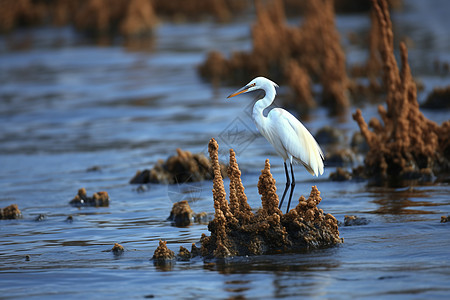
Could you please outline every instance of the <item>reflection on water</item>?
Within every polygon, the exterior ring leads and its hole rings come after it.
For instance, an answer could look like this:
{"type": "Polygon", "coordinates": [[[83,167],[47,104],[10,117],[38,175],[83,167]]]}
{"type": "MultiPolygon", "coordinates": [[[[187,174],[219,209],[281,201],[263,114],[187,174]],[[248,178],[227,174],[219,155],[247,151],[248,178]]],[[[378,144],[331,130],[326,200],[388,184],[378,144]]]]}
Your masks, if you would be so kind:
{"type": "MultiPolygon", "coordinates": [[[[139,45],[96,45],[82,39],[69,28],[25,30],[8,36],[0,36],[0,129],[0,208],[16,202],[24,215],[22,220],[0,220],[0,287],[3,297],[47,298],[52,295],[74,298],[141,297],[176,298],[242,298],[311,297],[332,298],[369,297],[376,298],[393,296],[427,298],[448,296],[450,271],[448,224],[439,223],[441,215],[448,215],[450,210],[450,186],[446,183],[408,188],[370,187],[364,182],[330,182],[327,178],[335,168],[328,166],[323,177],[316,179],[302,171],[297,173],[296,197],[309,193],[311,185],[317,184],[323,198],[320,207],[343,221],[344,215],[356,215],[371,220],[368,225],[339,228],[345,243],[338,247],[303,253],[204,261],[197,257],[188,262],[177,261],[164,265],[155,265],[150,259],[161,238],[167,240],[169,248],[177,253],[180,246],[188,248],[199,240],[202,233],[209,234],[206,224],[195,223],[187,228],[176,228],[166,220],[175,201],[188,200],[194,212],[213,213],[211,182],[174,185],[148,185],[141,189],[128,183],[138,169],[150,168],[158,161],[176,153],[176,148],[205,153],[208,140],[215,136],[220,145],[220,160],[227,161],[229,147],[235,148],[250,206],[260,207],[256,184],[265,159],[269,158],[280,189],[284,187],[284,172],[282,162],[268,143],[257,133],[247,111],[252,104],[250,97],[226,102],[225,97],[236,87],[213,87],[199,79],[196,68],[210,49],[221,49],[224,53],[248,48],[249,16],[231,24],[196,23],[180,24],[161,24],[154,38],[139,45]],[[75,208],[67,204],[82,186],[91,194],[105,189],[112,199],[108,208],[75,208]],[[126,248],[120,257],[108,252],[117,241],[126,248]],[[33,221],[41,214],[45,216],[40,222],[33,221]]],[[[439,6],[413,1],[403,12],[392,14],[401,36],[410,36],[415,42],[409,53],[412,68],[425,85],[424,93],[436,85],[448,84],[448,78],[429,70],[435,57],[449,61],[450,40],[443,38],[442,30],[450,27],[439,6]],[[436,14],[438,22],[417,22],[419,15],[427,18],[436,14]]],[[[326,110],[319,109],[311,113],[305,124],[313,133],[325,125],[337,127],[350,136],[358,128],[347,114],[344,121],[326,117],[326,110]]],[[[368,23],[364,16],[339,16],[337,24],[344,34],[358,26],[367,29],[368,23]]],[[[348,57],[364,59],[364,45],[348,45],[348,57]]],[[[448,119],[448,112],[426,110],[425,115],[438,122],[448,119]]],[[[377,114],[375,103],[362,107],[368,119],[377,114]]],[[[285,95],[281,88],[280,103],[285,95]]]]}
{"type": "Polygon", "coordinates": [[[416,188],[411,187],[404,189],[382,189],[374,191],[374,201],[379,207],[371,213],[382,214],[437,214],[439,210],[430,210],[434,207],[446,206],[450,205],[450,199],[446,198],[446,199],[435,197],[435,193],[440,191],[432,187],[416,188]]]}

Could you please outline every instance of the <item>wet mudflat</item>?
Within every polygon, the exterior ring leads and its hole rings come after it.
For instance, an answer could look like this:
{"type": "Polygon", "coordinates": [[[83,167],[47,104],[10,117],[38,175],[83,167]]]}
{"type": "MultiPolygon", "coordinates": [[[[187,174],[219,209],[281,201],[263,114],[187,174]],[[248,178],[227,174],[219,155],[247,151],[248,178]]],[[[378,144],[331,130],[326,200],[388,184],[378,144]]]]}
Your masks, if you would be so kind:
{"type": "MultiPolygon", "coordinates": [[[[152,44],[136,52],[119,43],[101,47],[87,41],[69,27],[24,29],[0,38],[0,166],[0,208],[16,202],[22,213],[22,220],[0,220],[0,285],[2,297],[129,298],[163,298],[184,297],[232,298],[319,297],[324,298],[381,297],[429,298],[447,296],[450,291],[449,223],[440,223],[441,216],[450,214],[450,189],[448,182],[400,187],[371,187],[364,181],[333,182],[327,178],[337,168],[326,163],[325,175],[316,179],[298,167],[295,197],[308,196],[312,185],[317,185],[323,198],[319,207],[343,223],[346,214],[368,219],[367,225],[338,227],[344,243],[332,248],[300,253],[228,258],[224,260],[195,258],[157,266],[150,260],[162,237],[173,252],[198,242],[202,233],[209,234],[206,223],[195,222],[187,227],[176,227],[166,220],[174,202],[186,199],[194,212],[214,213],[211,180],[192,183],[133,185],[128,183],[137,171],[152,167],[157,161],[176,154],[176,148],[207,154],[207,144],[211,137],[216,138],[222,148],[218,159],[228,161],[228,147],[235,150],[249,204],[253,209],[261,206],[257,183],[266,158],[270,159],[271,169],[279,191],[284,188],[284,173],[282,161],[263,137],[258,134],[248,114],[251,107],[251,97],[229,101],[224,98],[237,87],[224,85],[214,86],[200,78],[196,66],[203,62],[208,51],[219,48],[222,53],[249,49],[249,26],[255,17],[250,14],[224,24],[214,22],[160,23],[152,44]],[[90,195],[106,190],[110,198],[108,207],[73,207],[68,204],[83,186],[90,195]],[[116,242],[126,249],[120,257],[110,252],[116,242]]],[[[408,36],[415,42],[408,50],[412,72],[425,86],[417,97],[422,103],[433,87],[449,85],[449,77],[435,71],[435,60],[450,61],[450,41],[443,32],[450,27],[449,20],[441,13],[450,9],[445,1],[430,5],[407,0],[404,11],[391,13],[397,37],[408,36]]],[[[366,15],[337,15],[336,23],[341,34],[349,65],[366,59],[364,44],[347,42],[347,33],[363,34],[369,30],[370,22],[366,15]]],[[[346,145],[358,127],[350,115],[357,107],[352,107],[344,117],[329,117],[327,109],[318,107],[305,118],[297,111],[298,116],[313,134],[326,125],[342,129],[346,145]]],[[[424,115],[439,124],[448,119],[448,110],[422,110],[424,115]]],[[[359,106],[367,120],[377,115],[377,104],[366,103],[359,106]]],[[[281,106],[287,93],[282,85],[278,101],[281,106]]],[[[357,158],[355,165],[362,163],[362,158],[357,158]]],[[[324,144],[324,152],[331,150],[324,144]]]]}

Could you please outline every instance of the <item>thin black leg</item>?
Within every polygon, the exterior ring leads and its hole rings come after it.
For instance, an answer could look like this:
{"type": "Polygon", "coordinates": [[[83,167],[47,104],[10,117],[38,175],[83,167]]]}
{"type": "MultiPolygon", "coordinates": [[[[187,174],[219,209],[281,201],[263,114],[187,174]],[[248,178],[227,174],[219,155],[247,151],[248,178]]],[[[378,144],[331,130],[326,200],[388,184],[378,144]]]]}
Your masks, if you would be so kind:
{"type": "Polygon", "coordinates": [[[292,163],[290,164],[291,170],[291,174],[292,180],[291,185],[291,189],[288,203],[286,213],[290,212],[289,211],[291,200],[295,186],[295,179],[293,170],[292,163]]]}
{"type": "Polygon", "coordinates": [[[287,166],[285,161],[284,163],[286,179],[286,185],[282,196],[281,201],[279,205],[279,208],[280,210],[283,203],[285,196],[290,185],[290,180],[288,171],[287,166]]]}

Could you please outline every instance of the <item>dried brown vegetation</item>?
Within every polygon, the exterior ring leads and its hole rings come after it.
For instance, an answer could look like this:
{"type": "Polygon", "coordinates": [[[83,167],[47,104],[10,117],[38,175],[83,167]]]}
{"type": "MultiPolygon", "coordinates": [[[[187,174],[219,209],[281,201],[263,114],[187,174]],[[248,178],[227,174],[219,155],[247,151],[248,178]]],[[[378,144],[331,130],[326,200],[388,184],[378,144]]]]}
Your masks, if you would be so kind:
{"type": "Polygon", "coordinates": [[[213,138],[209,144],[209,150],[214,169],[213,198],[214,198],[215,218],[208,225],[211,236],[202,235],[201,242],[201,254],[206,257],[216,257],[220,258],[232,256],[253,255],[298,251],[308,249],[332,246],[342,242],[340,238],[336,219],[331,214],[324,214],[322,210],[317,207],[321,200],[320,193],[314,185],[310,195],[306,200],[302,195],[297,206],[285,215],[278,208],[278,197],[276,193],[275,181],[270,172],[270,165],[267,159],[258,182],[258,190],[261,195],[262,207],[254,214],[248,204],[240,178],[240,172],[232,149],[230,153],[230,202],[227,201],[224,187],[218,163],[218,144],[213,138]]]}
{"type": "Polygon", "coordinates": [[[83,1],[69,0],[56,0],[52,1],[42,0],[0,0],[0,31],[9,31],[19,27],[46,24],[61,26],[69,24],[73,24],[77,29],[94,36],[100,36],[114,34],[118,34],[128,37],[132,37],[151,34],[158,20],[157,15],[179,20],[186,19],[198,19],[204,16],[212,16],[219,21],[227,21],[237,12],[241,11],[249,6],[249,2],[240,0],[193,0],[189,1],[181,0],[87,0],[83,1]]]}
{"type": "Polygon", "coordinates": [[[8,31],[20,26],[30,26],[44,23],[49,20],[56,25],[74,24],[77,29],[94,36],[100,36],[118,33],[127,37],[146,35],[152,32],[157,20],[151,1],[147,0],[117,0],[112,3],[108,0],[88,0],[84,1],[64,0],[49,1],[39,0],[35,1],[27,0],[2,0],[2,8],[0,11],[0,31],[8,31]]]}
{"type": "Polygon", "coordinates": [[[204,16],[212,16],[217,20],[222,22],[230,20],[234,12],[235,13],[241,11],[248,6],[249,2],[241,0],[192,0],[188,1],[184,0],[153,0],[154,10],[160,15],[174,19],[198,19],[204,16]]]}
{"type": "Polygon", "coordinates": [[[42,18],[42,9],[41,5],[34,4],[29,0],[1,0],[0,5],[1,6],[0,13],[0,32],[9,31],[19,26],[28,26],[33,25],[39,22],[42,18]]]}
{"type": "Polygon", "coordinates": [[[403,67],[399,70],[394,54],[392,26],[386,0],[373,1],[376,15],[381,26],[381,55],[383,63],[383,76],[387,91],[386,102],[387,108],[380,105],[378,111],[384,124],[374,117],[368,125],[363,118],[361,111],[357,110],[353,117],[357,122],[370,148],[365,159],[365,172],[368,177],[384,183],[387,178],[391,182],[395,182],[395,179],[416,179],[429,180],[433,172],[437,174],[450,171],[450,121],[444,122],[441,126],[426,118],[419,109],[416,85],[412,77],[408,61],[407,49],[404,43],[400,43],[401,66],[403,67]],[[369,125],[373,130],[369,130],[369,125]]]}
{"type": "Polygon", "coordinates": [[[307,111],[317,106],[313,96],[311,88],[312,82],[305,68],[300,66],[297,62],[293,61],[287,66],[286,72],[286,77],[288,85],[290,86],[295,96],[296,101],[295,102],[297,107],[299,111],[307,111]]]}
{"type": "Polygon", "coordinates": [[[302,106],[312,107],[314,104],[311,100],[309,83],[311,79],[319,81],[323,87],[322,94],[322,102],[328,105],[335,113],[346,109],[349,105],[349,101],[346,95],[348,81],[345,68],[345,56],[339,41],[339,36],[334,23],[333,0],[308,1],[305,5],[306,10],[304,23],[299,27],[291,27],[287,24],[282,0],[274,0],[264,6],[260,1],[256,1],[257,19],[252,28],[252,38],[253,48],[251,52],[234,52],[228,60],[217,51],[211,52],[199,69],[201,76],[215,82],[230,80],[234,83],[246,82],[251,78],[258,76],[266,76],[276,81],[287,82],[298,94],[302,106]]]}
{"type": "Polygon", "coordinates": [[[382,39],[381,24],[374,9],[372,9],[370,13],[371,23],[371,28],[369,34],[369,57],[364,65],[353,65],[350,72],[354,77],[364,77],[369,79],[369,86],[363,86],[352,82],[350,88],[353,94],[368,94],[378,93],[384,91],[386,82],[383,81],[383,63],[381,54],[383,43],[382,39]]]}

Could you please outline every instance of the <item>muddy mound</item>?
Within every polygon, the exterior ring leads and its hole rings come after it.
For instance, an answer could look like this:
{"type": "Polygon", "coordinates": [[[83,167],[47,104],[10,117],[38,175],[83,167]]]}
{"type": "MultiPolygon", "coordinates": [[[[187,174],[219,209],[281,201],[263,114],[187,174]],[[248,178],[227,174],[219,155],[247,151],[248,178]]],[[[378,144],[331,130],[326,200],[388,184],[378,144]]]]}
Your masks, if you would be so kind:
{"type": "Polygon", "coordinates": [[[229,21],[233,15],[241,11],[249,6],[249,2],[240,0],[192,0],[188,1],[182,0],[153,0],[152,3],[157,14],[169,18],[177,20],[177,21],[186,19],[191,20],[197,20],[207,16],[211,16],[220,22],[229,21]]]}
{"type": "Polygon", "coordinates": [[[162,262],[169,261],[175,258],[175,255],[173,251],[167,248],[167,242],[162,240],[160,240],[159,243],[159,245],[155,251],[153,256],[152,259],[157,262],[162,262]]]}
{"type": "Polygon", "coordinates": [[[102,191],[95,193],[94,193],[92,197],[88,197],[85,188],[82,188],[78,190],[78,194],[68,203],[71,205],[77,207],[89,206],[100,207],[108,207],[109,205],[109,201],[110,199],[108,194],[106,191],[102,191]]]}
{"type": "Polygon", "coordinates": [[[247,201],[240,178],[240,173],[233,150],[230,150],[230,164],[229,168],[230,186],[230,202],[227,201],[224,187],[218,164],[218,145],[213,138],[209,144],[209,150],[214,169],[213,193],[215,213],[215,218],[208,225],[211,236],[203,235],[201,239],[201,254],[206,257],[221,257],[268,254],[297,251],[331,246],[341,243],[336,219],[330,214],[324,214],[322,210],[317,207],[321,200],[320,193],[314,185],[308,199],[302,196],[299,200],[297,206],[286,214],[282,213],[278,208],[279,199],[276,193],[275,181],[270,172],[270,164],[266,159],[265,167],[261,172],[258,184],[258,190],[261,196],[262,208],[253,213],[247,201]]]}
{"type": "MultiPolygon", "coordinates": [[[[130,180],[130,184],[160,183],[173,184],[180,183],[195,182],[205,180],[212,180],[212,169],[210,160],[206,156],[201,153],[193,154],[189,151],[184,151],[178,148],[177,150],[177,155],[169,157],[166,161],[159,160],[151,170],[137,171],[136,175],[130,180]]],[[[222,174],[226,174],[226,166],[222,164],[221,169],[222,174]]]]}
{"type": "Polygon", "coordinates": [[[382,122],[373,117],[367,125],[359,108],[353,116],[370,148],[364,161],[365,175],[376,183],[388,182],[394,183],[400,180],[415,180],[430,181],[433,175],[450,171],[450,121],[446,121],[440,126],[423,115],[419,108],[417,97],[417,89],[409,68],[407,49],[404,43],[400,43],[401,69],[398,68],[394,53],[392,26],[386,1],[373,1],[378,20],[381,25],[382,45],[380,53],[383,63],[384,77],[387,95],[386,100],[386,108],[380,105],[378,109],[382,122]]]}
{"type": "Polygon", "coordinates": [[[210,52],[204,63],[199,68],[200,74],[207,80],[214,82],[227,81],[233,83],[247,82],[249,78],[260,76],[269,77],[279,83],[287,82],[292,88],[298,99],[301,108],[315,106],[311,94],[311,79],[319,82],[322,86],[322,102],[331,108],[332,112],[340,112],[348,107],[350,103],[346,95],[348,81],[345,68],[345,57],[335,25],[333,1],[308,1],[303,5],[305,9],[305,19],[301,26],[293,27],[288,25],[285,14],[283,0],[274,0],[262,5],[261,1],[256,2],[257,19],[252,28],[252,41],[253,47],[250,52],[234,52],[229,58],[225,58],[221,53],[216,51],[210,52]]]}
{"type": "Polygon", "coordinates": [[[0,220],[3,219],[17,219],[21,218],[21,212],[19,209],[17,204],[12,204],[8,206],[3,208],[0,208],[0,220]]]}
{"type": "Polygon", "coordinates": [[[113,6],[109,0],[68,1],[62,0],[50,1],[8,0],[4,0],[0,12],[0,31],[8,31],[18,27],[40,25],[49,23],[52,25],[61,25],[73,24],[75,28],[91,36],[106,36],[115,34],[119,34],[128,37],[133,37],[151,34],[155,25],[157,20],[152,3],[147,0],[115,0],[113,6]]]}
{"type": "MultiPolygon", "coordinates": [[[[320,192],[314,185],[308,198],[301,196],[296,207],[284,215],[278,208],[279,201],[276,191],[275,180],[270,172],[270,164],[267,160],[259,178],[258,189],[261,196],[262,207],[254,212],[248,203],[240,177],[241,173],[235,157],[234,151],[230,148],[230,160],[228,170],[228,174],[230,181],[230,189],[229,202],[227,199],[221,169],[218,159],[218,143],[211,138],[208,148],[214,173],[213,186],[213,196],[215,213],[214,218],[208,225],[210,236],[203,234],[200,240],[201,247],[197,248],[193,243],[191,256],[197,256],[221,258],[236,256],[257,255],[304,251],[305,250],[335,246],[343,241],[339,236],[338,223],[334,216],[325,213],[317,207],[322,200],[320,192]]],[[[160,257],[166,260],[174,257],[163,241],[155,252],[154,259],[160,257]]],[[[184,260],[189,258],[188,250],[183,248],[182,251],[184,260]]]]}
{"type": "Polygon", "coordinates": [[[450,109],[450,84],[449,86],[443,87],[444,88],[438,87],[434,88],[432,92],[428,95],[425,101],[422,106],[423,108],[432,109],[450,109]]]}

